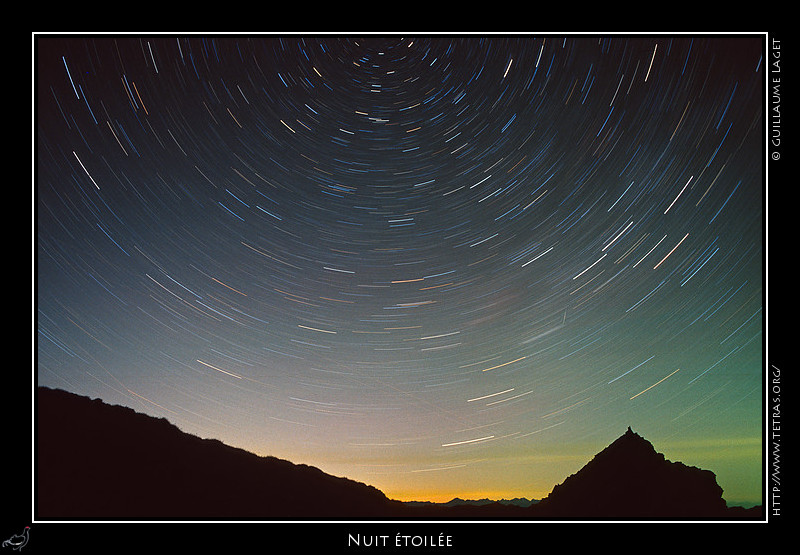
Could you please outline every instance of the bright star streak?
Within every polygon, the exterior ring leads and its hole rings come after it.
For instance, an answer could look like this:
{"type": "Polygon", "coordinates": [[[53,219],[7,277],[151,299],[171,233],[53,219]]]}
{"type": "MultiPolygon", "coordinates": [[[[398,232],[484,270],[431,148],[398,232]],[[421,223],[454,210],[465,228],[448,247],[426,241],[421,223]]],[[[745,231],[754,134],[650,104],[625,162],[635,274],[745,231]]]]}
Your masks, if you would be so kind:
{"type": "Polygon", "coordinates": [[[681,369],[677,369],[671,373],[660,380],[639,393],[629,398],[632,400],[637,397],[648,391],[661,383],[679,371],[681,369]]]}

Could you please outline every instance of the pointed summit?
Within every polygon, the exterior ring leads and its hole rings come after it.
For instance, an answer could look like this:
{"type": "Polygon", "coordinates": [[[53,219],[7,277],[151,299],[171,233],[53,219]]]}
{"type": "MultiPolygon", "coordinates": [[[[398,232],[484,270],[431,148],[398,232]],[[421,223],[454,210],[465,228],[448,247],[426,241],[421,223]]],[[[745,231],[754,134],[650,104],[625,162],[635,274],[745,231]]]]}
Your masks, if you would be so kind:
{"type": "Polygon", "coordinates": [[[588,518],[697,518],[718,516],[727,508],[720,488],[712,472],[669,461],[647,440],[628,427],[625,433],[600,452],[580,470],[555,487],[548,497],[540,503],[540,508],[549,516],[588,518]]]}
{"type": "Polygon", "coordinates": [[[594,457],[593,461],[617,458],[622,459],[622,458],[638,460],[645,464],[654,460],[665,461],[664,456],[656,451],[652,443],[632,430],[630,425],[624,434],[618,438],[594,457]]]}

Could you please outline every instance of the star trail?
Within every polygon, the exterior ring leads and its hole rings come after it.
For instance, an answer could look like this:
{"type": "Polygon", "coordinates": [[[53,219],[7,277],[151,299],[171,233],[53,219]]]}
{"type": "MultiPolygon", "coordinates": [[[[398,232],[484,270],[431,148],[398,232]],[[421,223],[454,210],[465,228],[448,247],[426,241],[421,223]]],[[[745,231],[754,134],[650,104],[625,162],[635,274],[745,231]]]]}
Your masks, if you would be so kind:
{"type": "Polygon", "coordinates": [[[632,36],[158,35],[39,35],[35,41],[35,88],[36,382],[167,418],[184,431],[368,483],[397,499],[446,501],[454,497],[542,497],[631,425],[669,458],[714,471],[727,499],[761,502],[763,366],[764,37],[757,36],[632,36]]]}

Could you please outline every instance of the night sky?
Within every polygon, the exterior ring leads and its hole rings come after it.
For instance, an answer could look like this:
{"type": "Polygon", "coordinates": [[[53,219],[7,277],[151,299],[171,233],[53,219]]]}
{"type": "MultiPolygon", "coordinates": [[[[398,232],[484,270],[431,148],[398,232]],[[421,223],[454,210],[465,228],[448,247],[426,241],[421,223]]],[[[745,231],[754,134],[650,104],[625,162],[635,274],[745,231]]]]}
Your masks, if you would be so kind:
{"type": "Polygon", "coordinates": [[[187,432],[368,483],[397,499],[542,497],[631,426],[669,459],[714,471],[728,501],[762,502],[763,364],[764,36],[302,36],[221,36],[36,36],[34,47],[36,382],[166,418],[187,432]]]}

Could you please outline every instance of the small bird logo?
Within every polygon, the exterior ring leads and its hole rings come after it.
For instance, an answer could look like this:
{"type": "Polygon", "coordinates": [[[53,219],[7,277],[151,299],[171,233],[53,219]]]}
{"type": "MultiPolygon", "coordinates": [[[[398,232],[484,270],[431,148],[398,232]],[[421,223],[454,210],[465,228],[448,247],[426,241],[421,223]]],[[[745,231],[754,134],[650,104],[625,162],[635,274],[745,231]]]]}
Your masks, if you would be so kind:
{"type": "Polygon", "coordinates": [[[2,542],[2,547],[10,547],[15,550],[20,550],[28,543],[30,526],[25,526],[23,533],[18,535],[14,535],[10,538],[2,542]]]}

